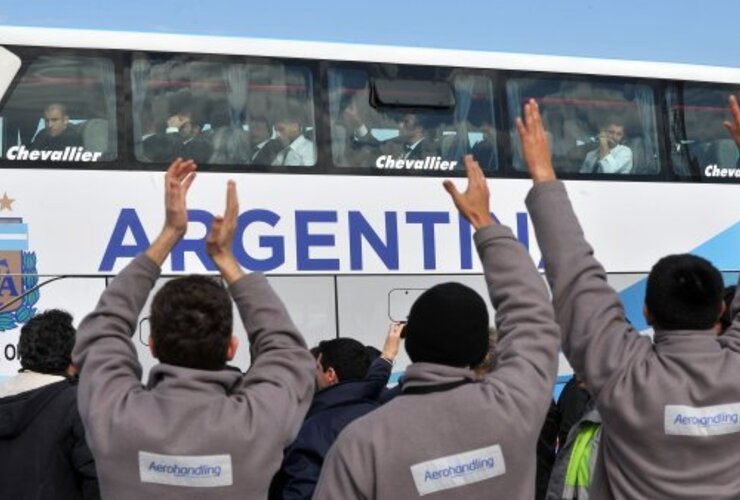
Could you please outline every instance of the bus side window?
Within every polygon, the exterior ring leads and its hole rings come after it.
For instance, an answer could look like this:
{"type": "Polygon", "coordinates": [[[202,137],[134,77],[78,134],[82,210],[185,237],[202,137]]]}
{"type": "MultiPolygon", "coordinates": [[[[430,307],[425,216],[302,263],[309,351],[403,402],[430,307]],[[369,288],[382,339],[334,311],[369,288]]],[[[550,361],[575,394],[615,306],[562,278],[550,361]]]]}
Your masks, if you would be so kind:
{"type": "Polygon", "coordinates": [[[580,175],[626,174],[635,175],[654,175],[660,171],[657,129],[655,118],[655,100],[653,90],[647,85],[641,83],[587,79],[583,77],[564,77],[563,79],[545,78],[513,78],[507,84],[510,117],[510,137],[514,154],[514,167],[519,170],[523,169],[520,144],[514,120],[522,111],[523,104],[530,98],[536,98],[541,106],[544,121],[550,137],[554,163],[558,172],[580,175]]]}
{"type": "Polygon", "coordinates": [[[328,74],[328,88],[332,156],[335,166],[358,168],[379,172],[387,170],[412,175],[463,173],[462,160],[466,154],[473,154],[486,172],[498,169],[498,158],[492,81],[487,76],[472,74],[466,71],[451,71],[433,78],[416,68],[392,65],[393,72],[387,68],[369,65],[364,68],[330,68],[328,74]],[[384,74],[384,72],[405,77],[373,78],[372,73],[384,74]]]}
{"type": "Polygon", "coordinates": [[[718,180],[730,181],[738,178],[728,175],[730,171],[740,167],[740,151],[722,124],[726,120],[731,120],[727,104],[728,96],[734,93],[738,95],[740,88],[729,86],[685,83],[671,85],[666,95],[669,112],[669,125],[671,145],[671,160],[674,173],[680,177],[710,178],[718,180]]]}
{"type": "Polygon", "coordinates": [[[166,163],[177,157],[191,158],[200,164],[237,165],[253,165],[267,167],[306,167],[315,165],[317,156],[314,136],[313,77],[309,69],[298,64],[284,65],[278,62],[254,64],[244,63],[243,59],[215,61],[202,56],[152,56],[140,53],[135,55],[132,67],[133,104],[135,152],[138,159],[143,162],[166,163]]]}
{"type": "Polygon", "coordinates": [[[116,91],[114,65],[109,59],[95,57],[71,56],[61,53],[57,55],[29,56],[31,62],[0,113],[3,125],[1,149],[2,159],[17,162],[31,161],[84,163],[116,160],[117,155],[116,107],[116,91]]]}

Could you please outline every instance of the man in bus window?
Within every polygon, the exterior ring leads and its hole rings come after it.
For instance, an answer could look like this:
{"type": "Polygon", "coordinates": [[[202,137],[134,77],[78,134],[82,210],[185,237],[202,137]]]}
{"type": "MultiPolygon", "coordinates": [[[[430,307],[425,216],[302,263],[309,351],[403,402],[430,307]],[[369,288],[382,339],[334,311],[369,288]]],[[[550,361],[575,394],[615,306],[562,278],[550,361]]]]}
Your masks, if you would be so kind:
{"type": "Polygon", "coordinates": [[[436,146],[428,136],[428,132],[425,118],[414,113],[406,113],[401,118],[399,122],[399,136],[397,140],[390,141],[389,144],[392,148],[391,152],[396,157],[400,159],[420,160],[430,156],[437,156],[438,152],[436,146]]]}
{"type": "Polygon", "coordinates": [[[589,152],[586,156],[580,171],[582,173],[627,174],[632,170],[633,162],[632,150],[627,146],[623,144],[625,137],[625,129],[623,123],[613,120],[606,123],[606,126],[601,128],[598,138],[598,148],[589,152]]]}
{"type": "MultiPolygon", "coordinates": [[[[740,149],[740,106],[738,103],[736,96],[732,95],[729,99],[729,103],[730,111],[733,117],[733,121],[726,121],[722,123],[730,133],[739,151],[740,149]]],[[[740,169],[740,157],[738,157],[736,168],[740,169]]]]}
{"type": "Polygon", "coordinates": [[[273,138],[273,129],[272,125],[265,116],[254,116],[249,121],[249,142],[251,147],[250,158],[250,163],[260,165],[271,165],[279,153],[283,148],[279,139],[273,138]]]}
{"type": "Polygon", "coordinates": [[[276,130],[283,149],[279,152],[271,164],[278,166],[313,166],[316,161],[316,151],[314,143],[304,135],[304,126],[301,118],[302,113],[297,105],[290,106],[276,122],[276,130]]]}
{"type": "Polygon", "coordinates": [[[197,162],[209,162],[213,149],[206,137],[201,134],[202,124],[198,114],[190,108],[183,108],[170,115],[167,120],[165,131],[148,137],[143,141],[144,154],[151,162],[164,162],[171,161],[178,157],[192,159],[197,162]]]}
{"type": "Polygon", "coordinates": [[[68,113],[65,106],[59,103],[52,103],[45,108],[44,115],[45,128],[39,132],[30,145],[28,150],[53,151],[63,151],[68,147],[73,147],[82,146],[82,140],[78,133],[70,126],[68,113]]]}

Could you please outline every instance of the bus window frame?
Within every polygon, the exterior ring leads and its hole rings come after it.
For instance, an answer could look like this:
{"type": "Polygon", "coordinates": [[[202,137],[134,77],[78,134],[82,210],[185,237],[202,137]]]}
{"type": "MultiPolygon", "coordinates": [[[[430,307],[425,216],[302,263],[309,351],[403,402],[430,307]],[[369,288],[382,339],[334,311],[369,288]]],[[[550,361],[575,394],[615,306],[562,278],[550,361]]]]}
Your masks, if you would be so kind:
{"type": "MultiPolygon", "coordinates": [[[[505,71],[504,82],[504,92],[502,108],[505,108],[506,124],[510,124],[510,114],[507,87],[509,82],[519,79],[539,79],[543,80],[554,79],[565,81],[591,82],[611,84],[646,84],[654,94],[653,110],[655,121],[656,142],[658,154],[659,169],[657,173],[651,174],[601,174],[570,172],[559,172],[556,165],[556,173],[559,180],[575,181],[644,182],[670,182],[668,178],[666,142],[664,138],[664,116],[665,96],[660,89],[662,80],[636,77],[610,76],[575,73],[543,72],[531,71],[505,71]]],[[[514,149],[509,132],[511,128],[506,128],[506,134],[509,148],[508,152],[511,162],[506,165],[508,169],[507,176],[511,178],[529,178],[527,171],[514,169],[514,149]]]]}
{"type": "MultiPolygon", "coordinates": [[[[702,86],[711,87],[715,90],[725,90],[728,97],[733,93],[737,96],[740,91],[740,83],[734,84],[689,80],[664,80],[663,98],[665,111],[665,128],[664,135],[665,139],[666,153],[669,161],[670,175],[671,182],[678,183],[719,184],[735,185],[740,183],[740,179],[726,178],[714,178],[703,176],[700,171],[694,172],[690,175],[681,175],[677,173],[676,165],[674,164],[672,155],[673,143],[671,135],[671,109],[669,101],[669,95],[671,91],[683,91],[683,87],[688,86],[702,86]]],[[[732,139],[729,134],[724,138],[732,139]]]]}
{"type": "Polygon", "coordinates": [[[554,79],[610,83],[646,84],[653,92],[658,155],[661,170],[655,174],[582,174],[575,172],[559,172],[557,178],[568,181],[644,182],[715,184],[737,185],[738,181],[728,178],[708,178],[694,173],[690,176],[676,174],[671,153],[670,119],[668,98],[670,89],[687,85],[702,85],[728,89],[728,95],[740,85],[707,81],[600,75],[583,73],[518,70],[362,61],[351,61],[246,55],[242,54],[220,54],[178,51],[158,51],[115,49],[97,49],[16,45],[2,45],[21,58],[21,65],[0,102],[0,110],[4,108],[32,64],[40,57],[95,57],[107,59],[113,63],[116,94],[116,124],[117,154],[114,160],[97,163],[33,161],[15,162],[0,158],[0,168],[17,169],[152,171],[165,171],[169,164],[139,161],[135,156],[133,126],[131,67],[134,57],[138,54],[162,58],[187,56],[193,59],[246,64],[279,64],[303,67],[311,75],[314,118],[314,137],[317,155],[316,165],[309,167],[264,166],[229,164],[203,164],[198,167],[204,172],[311,175],[341,175],[421,177],[465,177],[465,170],[414,172],[334,165],[331,147],[331,119],[329,105],[328,70],[333,69],[365,70],[369,77],[377,76],[368,68],[387,68],[403,68],[402,74],[425,72],[444,73],[448,79],[453,75],[472,75],[490,78],[492,85],[497,148],[497,170],[485,172],[488,178],[528,179],[528,173],[513,168],[514,149],[511,140],[507,86],[512,79],[525,78],[554,79]]]}
{"type": "Polygon", "coordinates": [[[326,160],[322,157],[324,153],[319,146],[324,132],[318,124],[319,120],[320,110],[317,105],[320,101],[318,72],[320,60],[263,56],[257,56],[233,54],[217,54],[185,52],[172,52],[131,50],[126,53],[125,75],[126,79],[125,84],[128,98],[127,111],[130,120],[126,125],[130,133],[130,140],[127,145],[130,152],[130,161],[139,167],[138,170],[165,171],[170,164],[166,162],[145,162],[138,159],[135,154],[133,110],[132,103],[133,87],[131,79],[131,70],[135,56],[143,54],[151,58],[158,58],[167,59],[175,57],[187,57],[194,60],[225,64],[242,64],[269,65],[279,63],[285,66],[293,65],[307,70],[312,79],[312,90],[311,94],[314,118],[314,141],[316,148],[316,163],[312,166],[287,166],[207,163],[197,164],[200,172],[285,174],[317,175],[326,174],[324,166],[326,160]]]}
{"type": "Polygon", "coordinates": [[[364,71],[368,76],[368,82],[373,78],[385,78],[397,71],[396,68],[404,68],[403,76],[396,77],[401,80],[408,75],[421,81],[425,78],[413,73],[418,69],[445,74],[445,81],[454,86],[454,77],[468,75],[488,78],[491,83],[492,92],[491,96],[494,103],[492,116],[495,121],[497,170],[486,170],[485,175],[490,178],[503,177],[501,174],[504,163],[500,139],[501,133],[498,108],[495,104],[498,98],[497,93],[498,82],[495,75],[500,71],[484,68],[420,65],[379,62],[349,61],[339,61],[325,60],[322,69],[322,88],[326,101],[322,105],[325,112],[327,144],[323,147],[328,156],[328,173],[335,175],[383,176],[413,178],[423,177],[444,178],[453,177],[457,178],[466,176],[465,168],[461,165],[454,171],[424,171],[385,169],[370,167],[341,166],[334,162],[331,140],[331,134],[332,118],[330,114],[328,79],[328,70],[347,70],[364,71]]]}
{"type": "Polygon", "coordinates": [[[4,109],[7,102],[15,92],[21,81],[26,75],[30,67],[40,57],[100,58],[109,60],[113,65],[115,84],[115,101],[116,105],[115,120],[116,155],[115,159],[97,162],[48,161],[38,160],[11,161],[4,158],[0,159],[1,168],[18,169],[85,170],[128,170],[128,152],[125,147],[126,132],[123,112],[125,88],[122,84],[123,70],[123,51],[116,50],[87,49],[35,46],[2,45],[21,58],[21,65],[13,81],[0,102],[0,112],[4,109]]]}

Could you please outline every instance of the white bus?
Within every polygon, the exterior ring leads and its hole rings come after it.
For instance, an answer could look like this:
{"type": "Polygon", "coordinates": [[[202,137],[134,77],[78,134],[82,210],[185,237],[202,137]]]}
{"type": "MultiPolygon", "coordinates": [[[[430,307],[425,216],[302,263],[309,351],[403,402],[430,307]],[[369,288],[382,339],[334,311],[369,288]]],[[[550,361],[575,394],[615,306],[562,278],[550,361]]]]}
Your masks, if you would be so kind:
{"type": "MultiPolygon", "coordinates": [[[[537,264],[541,259],[523,201],[529,186],[513,121],[530,96],[540,101],[560,178],[564,179],[590,241],[622,296],[631,320],[639,329],[648,329],[640,314],[646,274],[659,256],[690,251],[714,261],[730,284],[736,282],[740,264],[740,174],[737,148],[721,124],[728,117],[727,96],[740,90],[740,69],[653,63],[404,48],[169,35],[4,27],[0,45],[0,298],[0,378],[19,369],[16,346],[20,328],[37,310],[65,307],[79,319],[92,308],[109,279],[148,245],[162,224],[163,171],[175,155],[196,158],[200,174],[190,192],[190,231],[163,268],[164,276],[215,272],[204,251],[204,238],[214,213],[222,213],[226,179],[236,179],[242,208],[236,253],[244,269],[267,272],[311,346],[324,338],[347,335],[378,347],[391,320],[404,320],[411,302],[428,286],[453,279],[486,293],[468,224],[461,220],[441,185],[444,178],[463,178],[462,155],[474,153],[490,179],[494,216],[514,230],[537,264]],[[600,130],[616,129],[624,159],[608,168],[596,167],[588,155],[598,147],[600,130]]],[[[134,340],[146,367],[150,365],[146,308],[134,340]]],[[[246,348],[235,364],[248,367],[246,348]]]]}

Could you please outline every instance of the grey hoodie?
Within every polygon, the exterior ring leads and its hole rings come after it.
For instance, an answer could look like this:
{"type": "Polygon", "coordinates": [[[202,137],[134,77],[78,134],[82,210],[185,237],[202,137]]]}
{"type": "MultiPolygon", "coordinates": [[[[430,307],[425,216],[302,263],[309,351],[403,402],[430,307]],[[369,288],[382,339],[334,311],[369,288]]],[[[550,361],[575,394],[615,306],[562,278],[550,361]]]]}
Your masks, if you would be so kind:
{"type": "Polygon", "coordinates": [[[406,372],[403,393],[385,405],[349,425],[341,434],[326,459],[314,498],[338,500],[365,499],[406,500],[434,493],[431,498],[459,499],[496,498],[531,500],[534,496],[536,443],[549,405],[556,371],[560,337],[546,287],[526,251],[507,227],[491,225],[476,232],[475,241],[482,260],[491,301],[496,311],[497,328],[503,337],[497,347],[496,366],[480,383],[471,370],[429,363],[413,363],[406,372]],[[424,389],[435,388],[435,392],[424,393],[424,389]]]}
{"type": "Polygon", "coordinates": [[[96,308],[80,325],[72,361],[81,369],[78,396],[80,413],[86,428],[87,438],[96,460],[102,496],[107,500],[211,498],[215,499],[266,498],[270,479],[281,463],[283,449],[294,439],[311,402],[313,393],[315,363],[281,302],[261,274],[249,274],[231,285],[229,290],[236,303],[250,341],[252,366],[245,375],[230,370],[206,371],[161,364],[152,368],[146,387],[140,384],[142,372],[131,337],[146,299],[161,270],[145,255],[140,255],[122,271],[104,291],[96,308]]]}
{"type": "Polygon", "coordinates": [[[735,321],[722,337],[717,338],[715,331],[656,331],[653,340],[636,332],[627,321],[619,296],[607,283],[606,274],[587,243],[561,181],[536,184],[527,197],[527,204],[545,261],[546,271],[553,293],[555,312],[563,333],[563,350],[575,371],[582,374],[603,419],[603,433],[590,493],[592,498],[665,499],[703,499],[740,498],[740,341],[740,294],[734,300],[735,321]]]}

